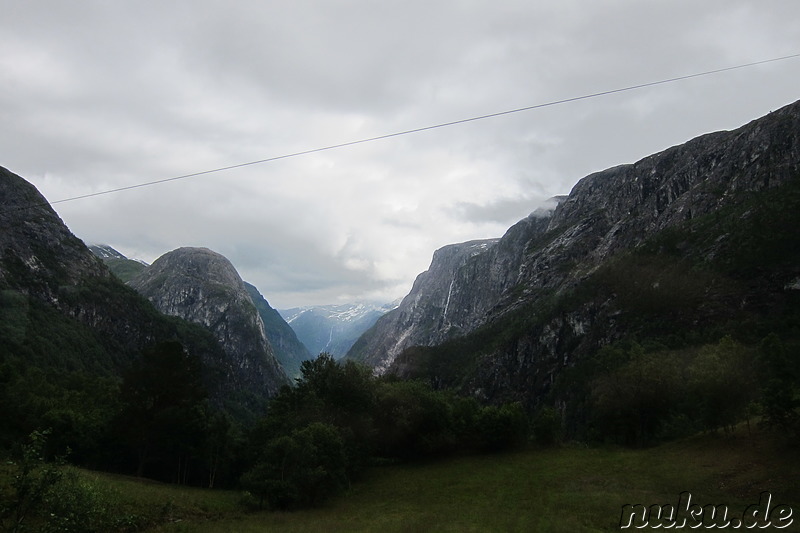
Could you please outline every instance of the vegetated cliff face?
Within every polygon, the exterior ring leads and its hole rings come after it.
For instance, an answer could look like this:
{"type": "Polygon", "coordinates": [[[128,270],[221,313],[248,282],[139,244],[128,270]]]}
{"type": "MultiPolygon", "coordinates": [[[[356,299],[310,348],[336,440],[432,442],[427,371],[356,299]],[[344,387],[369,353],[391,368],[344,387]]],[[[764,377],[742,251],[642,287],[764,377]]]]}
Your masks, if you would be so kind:
{"type": "Polygon", "coordinates": [[[67,369],[93,373],[118,374],[145,348],[162,340],[177,338],[207,362],[213,362],[219,354],[213,346],[208,346],[206,332],[181,330],[182,326],[160,314],[144,299],[112,275],[103,263],[66,226],[34,186],[6,169],[0,167],[0,315],[0,355],[19,358],[27,365],[43,366],[51,370],[67,369]]]}
{"type": "Polygon", "coordinates": [[[263,322],[241,278],[231,263],[223,256],[205,248],[186,247],[164,254],[138,276],[129,281],[129,285],[152,302],[159,311],[203,326],[212,332],[227,355],[222,368],[234,390],[248,392],[258,398],[272,397],[289,380],[278,362],[266,336],[263,322]]]}
{"type": "MultiPolygon", "coordinates": [[[[267,301],[253,285],[245,282],[245,287],[253,302],[263,322],[267,339],[272,347],[276,358],[288,376],[294,377],[298,376],[301,361],[312,358],[307,349],[297,338],[290,326],[283,320],[278,312],[271,307],[267,301]]],[[[127,258],[124,254],[105,244],[89,245],[89,250],[102,260],[113,274],[126,283],[138,275],[149,266],[144,262],[127,258]]]]}
{"type": "Polygon", "coordinates": [[[302,362],[313,358],[304,344],[299,340],[295,332],[282,317],[279,312],[270,306],[268,302],[255,286],[245,282],[245,286],[263,322],[267,338],[272,346],[276,357],[289,378],[295,378],[300,376],[300,367],[302,362]]]}
{"type": "MultiPolygon", "coordinates": [[[[490,399],[509,397],[531,400],[547,388],[560,368],[621,334],[616,316],[624,312],[617,294],[608,294],[605,301],[585,299],[570,307],[560,306],[557,311],[540,311],[560,296],[586,283],[593,275],[624,253],[635,250],[672,228],[685,228],[688,235],[694,231],[693,222],[714,213],[721,213],[757,195],[800,179],[800,103],[795,103],[733,131],[708,134],[633,163],[590,175],[579,182],[549,215],[527,218],[510,229],[500,241],[449,246],[436,252],[430,269],[419,276],[414,287],[398,309],[387,315],[359,340],[348,355],[373,365],[379,372],[392,371],[405,377],[420,374],[420,350],[405,350],[411,346],[436,346],[446,338],[459,337],[514,317],[522,324],[521,315],[542,315],[521,329],[505,329],[504,340],[487,346],[470,368],[465,387],[471,392],[490,399]]],[[[732,247],[723,231],[702,246],[705,259],[711,260],[723,246],[732,247]]],[[[760,288],[780,292],[791,285],[797,274],[788,270],[773,276],[772,286],[760,288]]],[[[656,276],[647,288],[653,299],[668,301],[667,283],[656,276]]],[[[693,272],[684,272],[684,279],[691,279],[693,272]]],[[[637,275],[648,276],[641,268],[637,275]]]]}

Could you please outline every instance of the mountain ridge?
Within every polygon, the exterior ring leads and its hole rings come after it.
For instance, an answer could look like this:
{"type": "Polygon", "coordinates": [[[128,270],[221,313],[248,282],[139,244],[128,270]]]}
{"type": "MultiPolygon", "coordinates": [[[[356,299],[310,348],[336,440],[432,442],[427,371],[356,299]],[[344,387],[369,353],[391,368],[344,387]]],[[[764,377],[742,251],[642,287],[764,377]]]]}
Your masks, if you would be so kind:
{"type": "MultiPolygon", "coordinates": [[[[605,295],[607,301],[595,301],[587,295],[573,309],[563,304],[576,289],[586,294],[590,282],[597,286],[616,260],[665,236],[687,248],[691,237],[709,217],[716,221],[750,201],[755,206],[734,216],[743,217],[759,208],[757,198],[771,190],[793,186],[800,177],[800,101],[730,131],[710,133],[628,164],[593,173],[579,181],[551,212],[519,221],[497,242],[476,255],[462,254],[456,264],[447,260],[447,250],[463,249],[468,243],[446,247],[435,253],[429,270],[421,274],[399,308],[382,318],[358,340],[346,357],[366,362],[380,373],[391,372],[403,377],[425,376],[435,381],[445,379],[437,373],[455,371],[441,366],[448,356],[452,364],[472,367],[455,372],[461,377],[449,383],[485,399],[511,398],[523,400],[529,407],[540,401],[563,368],[628,334],[618,324],[620,296],[612,292],[605,295]],[[446,356],[434,347],[446,344],[472,354],[471,362],[459,362],[455,351],[446,356]],[[475,352],[465,344],[476,335],[496,339],[475,352]],[[450,317],[454,297],[460,317],[450,317]]],[[[663,270],[641,294],[667,302],[673,296],[662,290],[671,282],[680,296],[682,280],[694,281],[689,271],[678,275],[682,266],[651,265],[649,275],[644,266],[624,264],[644,277],[663,270]]],[[[725,243],[725,233],[715,234],[697,261],[711,261],[725,243]]],[[[769,290],[780,291],[797,279],[797,272],[778,273],[769,290]]],[[[722,305],[714,301],[705,304],[706,317],[724,317],[722,305]]],[[[756,294],[742,293],[748,302],[759,300],[756,294]]],[[[691,305],[700,305],[698,298],[690,298],[691,305]]],[[[698,292],[707,289],[700,284],[694,284],[698,292]]]]}

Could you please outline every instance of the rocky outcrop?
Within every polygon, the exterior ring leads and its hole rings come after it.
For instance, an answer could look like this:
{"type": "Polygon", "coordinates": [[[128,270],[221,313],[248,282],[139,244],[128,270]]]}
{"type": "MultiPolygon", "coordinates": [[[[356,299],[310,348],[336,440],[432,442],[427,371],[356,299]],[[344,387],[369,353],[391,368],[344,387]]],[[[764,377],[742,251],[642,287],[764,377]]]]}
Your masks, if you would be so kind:
{"type": "Polygon", "coordinates": [[[231,263],[223,256],[205,248],[178,248],[162,256],[128,284],[147,298],[160,312],[201,325],[211,331],[227,355],[222,368],[233,391],[249,393],[260,399],[273,396],[288,380],[276,358],[266,335],[263,322],[241,278],[231,263]]]}
{"type": "MultiPolygon", "coordinates": [[[[533,311],[545,300],[573,288],[621,252],[634,249],[665,230],[691,222],[701,216],[721,212],[749,195],[777,187],[800,177],[800,103],[795,103],[733,131],[709,134],[635,162],[584,177],[552,212],[529,217],[511,228],[501,240],[448,246],[436,252],[429,271],[421,274],[399,308],[383,318],[358,341],[348,356],[370,364],[380,372],[388,370],[401,352],[412,346],[434,346],[449,338],[462,336],[523,308],[533,311]]],[[[530,388],[530,381],[547,374],[537,360],[564,361],[570,358],[570,348],[591,332],[596,316],[604,310],[594,307],[555,316],[535,332],[528,332],[506,342],[503,354],[488,355],[483,365],[484,377],[474,381],[474,391],[495,380],[495,390],[530,388]],[[508,371],[490,370],[494,367],[508,366],[508,371]]],[[[413,361],[404,356],[402,368],[413,368],[413,361]]]]}

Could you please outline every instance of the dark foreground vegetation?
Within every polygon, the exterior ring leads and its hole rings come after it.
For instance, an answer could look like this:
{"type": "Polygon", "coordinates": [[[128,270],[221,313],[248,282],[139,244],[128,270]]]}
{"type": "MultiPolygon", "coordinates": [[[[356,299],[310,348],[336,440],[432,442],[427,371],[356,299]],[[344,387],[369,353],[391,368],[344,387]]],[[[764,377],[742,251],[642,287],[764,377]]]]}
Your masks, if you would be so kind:
{"type": "MultiPolygon", "coordinates": [[[[240,490],[202,489],[33,462],[27,486],[31,487],[54,471],[58,479],[43,492],[41,502],[25,518],[26,531],[55,531],[274,532],[444,532],[517,532],[540,531],[565,532],[618,531],[624,504],[677,504],[680,493],[688,490],[697,504],[726,505],[730,518],[738,517],[766,491],[772,495],[774,505],[789,505],[796,514],[800,506],[800,486],[795,482],[800,472],[800,459],[796,447],[779,435],[742,424],[728,435],[713,434],[700,435],[645,449],[565,445],[545,448],[536,446],[498,454],[463,455],[440,460],[369,467],[360,482],[316,508],[299,511],[256,511],[250,497],[240,490]]],[[[17,483],[18,467],[5,466],[0,472],[4,485],[17,483]]]]}
{"type": "MultiPolygon", "coordinates": [[[[234,417],[207,399],[199,365],[178,343],[166,343],[146,352],[120,381],[92,381],[92,387],[68,374],[59,381],[33,370],[17,375],[4,366],[3,404],[17,407],[17,416],[37,427],[26,439],[8,447],[9,462],[4,472],[0,508],[3,530],[21,531],[31,522],[40,531],[136,531],[174,517],[169,502],[158,512],[127,507],[81,472],[64,467],[66,463],[176,484],[220,489],[219,498],[236,500],[222,515],[248,510],[290,511],[323,506],[342,493],[363,494],[360,483],[377,483],[382,472],[416,472],[415,468],[386,470],[387,465],[422,464],[432,472],[455,461],[471,466],[508,459],[480,459],[490,453],[538,446],[538,451],[512,457],[537,462],[540,456],[563,460],[563,452],[578,464],[605,452],[571,448],[554,456],[546,448],[562,441],[562,415],[556,408],[542,407],[531,416],[518,404],[487,405],[419,381],[403,381],[374,377],[370,370],[354,362],[338,363],[327,353],[304,363],[296,387],[285,387],[268,405],[263,415],[247,421],[234,417]]],[[[744,346],[728,338],[670,358],[636,344],[605,348],[592,363],[599,368],[571,377],[576,390],[585,390],[588,444],[653,443],[700,432],[720,438],[703,442],[739,448],[758,430],[772,443],[770,464],[796,467],[796,450],[776,443],[797,441],[799,406],[797,362],[777,335],[769,335],[756,346],[744,346]],[[674,369],[665,361],[680,361],[674,369]]],[[[691,488],[667,479],[658,487],[674,489],[675,495],[691,488]]],[[[591,491],[601,491],[605,474],[597,473],[591,491]]],[[[708,465],[718,476],[739,475],[718,469],[713,459],[708,465]]],[[[198,513],[204,519],[215,515],[213,511],[198,513]]],[[[744,490],[738,497],[755,497],[744,490]]]]}

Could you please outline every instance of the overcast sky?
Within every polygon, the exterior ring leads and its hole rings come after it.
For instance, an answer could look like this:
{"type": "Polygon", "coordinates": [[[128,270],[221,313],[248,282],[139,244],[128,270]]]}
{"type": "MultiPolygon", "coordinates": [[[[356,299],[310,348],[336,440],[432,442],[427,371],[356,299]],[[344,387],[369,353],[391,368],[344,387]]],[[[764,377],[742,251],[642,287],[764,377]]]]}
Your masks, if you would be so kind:
{"type": "MultiPolygon", "coordinates": [[[[800,3],[796,0],[558,0],[451,0],[120,1],[0,0],[0,164],[33,183],[51,201],[513,109],[800,53],[800,3]]],[[[589,173],[636,160],[704,133],[737,127],[800,98],[800,57],[637,90],[578,101],[116,193],[53,205],[70,229],[87,243],[107,243],[128,256],[149,262],[180,246],[204,246],[223,254],[276,308],[366,300],[389,301],[407,294],[416,275],[428,268],[434,250],[449,243],[499,236],[552,195],[567,194],[578,180],[589,173]]]]}

